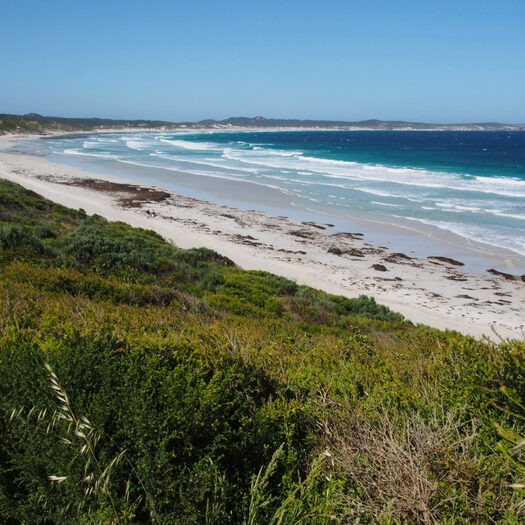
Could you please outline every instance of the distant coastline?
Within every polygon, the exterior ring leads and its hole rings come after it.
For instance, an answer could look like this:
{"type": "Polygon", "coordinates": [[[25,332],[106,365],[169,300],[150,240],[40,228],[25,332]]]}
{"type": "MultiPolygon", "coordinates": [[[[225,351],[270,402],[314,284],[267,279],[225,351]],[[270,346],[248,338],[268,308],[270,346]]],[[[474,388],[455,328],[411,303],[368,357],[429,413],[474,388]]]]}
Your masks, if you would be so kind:
{"type": "Polygon", "coordinates": [[[85,132],[120,130],[143,130],[160,130],[203,129],[210,130],[247,129],[268,130],[272,129],[329,130],[351,130],[420,131],[525,131],[525,124],[507,124],[494,122],[482,123],[468,123],[442,124],[400,121],[388,121],[373,119],[357,121],[311,120],[266,118],[261,116],[251,117],[232,117],[222,120],[207,119],[196,122],[174,122],[154,120],[122,120],[99,118],[73,118],[46,116],[34,113],[23,115],[0,114],[0,134],[67,132],[85,132]]]}

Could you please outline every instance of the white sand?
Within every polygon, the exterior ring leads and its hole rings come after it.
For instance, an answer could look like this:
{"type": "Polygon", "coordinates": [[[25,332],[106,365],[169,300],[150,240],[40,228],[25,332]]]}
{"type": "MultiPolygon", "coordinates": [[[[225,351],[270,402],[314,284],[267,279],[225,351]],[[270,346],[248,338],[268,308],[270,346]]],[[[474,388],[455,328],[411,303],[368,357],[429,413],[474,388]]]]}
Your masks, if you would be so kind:
{"type": "Polygon", "coordinates": [[[71,185],[87,179],[137,185],[136,181],[59,164],[38,156],[2,151],[16,143],[20,137],[2,136],[0,140],[0,177],[16,182],[55,202],[74,208],[82,208],[88,213],[154,230],[179,247],[185,248],[206,246],[230,258],[242,268],[264,270],[331,293],[354,297],[363,294],[374,296],[377,301],[401,313],[415,323],[422,323],[441,329],[451,329],[479,337],[485,334],[496,340],[493,329],[502,337],[525,338],[525,283],[490,276],[467,273],[457,266],[430,259],[408,259],[387,249],[370,246],[361,237],[335,233],[330,227],[321,227],[285,218],[279,218],[257,212],[251,212],[171,193],[163,202],[143,202],[137,207],[123,206],[118,199],[131,196],[127,192],[104,191],[71,185]],[[373,264],[382,264],[388,271],[372,269],[373,264]]]}

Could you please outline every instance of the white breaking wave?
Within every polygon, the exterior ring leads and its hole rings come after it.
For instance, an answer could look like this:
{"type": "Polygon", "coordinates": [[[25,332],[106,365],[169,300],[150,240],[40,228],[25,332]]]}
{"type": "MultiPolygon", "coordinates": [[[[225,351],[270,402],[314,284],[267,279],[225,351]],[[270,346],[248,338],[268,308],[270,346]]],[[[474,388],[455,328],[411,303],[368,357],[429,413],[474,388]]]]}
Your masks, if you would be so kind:
{"type": "Polygon", "coordinates": [[[382,197],[389,198],[403,199],[412,202],[423,202],[423,200],[407,196],[406,194],[402,194],[389,192],[376,189],[365,188],[361,187],[355,187],[351,189],[358,191],[382,197]]]}
{"type": "Polygon", "coordinates": [[[105,159],[114,160],[119,160],[119,156],[106,152],[96,152],[98,153],[92,152],[90,153],[81,151],[77,149],[65,149],[61,154],[71,155],[75,155],[87,157],[101,158],[105,159]]]}
{"type": "Polygon", "coordinates": [[[83,142],[83,148],[90,149],[88,148],[95,147],[100,147],[100,143],[101,144],[99,141],[95,141],[87,140],[83,142]]]}
{"type": "Polygon", "coordinates": [[[455,212],[467,212],[483,214],[488,214],[520,220],[525,220],[525,214],[515,213],[510,212],[506,209],[495,208],[494,205],[501,205],[501,203],[489,201],[485,202],[481,201],[474,201],[470,203],[460,200],[458,204],[458,199],[450,199],[448,202],[436,201],[435,205],[448,211],[455,212]]]}
{"type": "Polygon", "coordinates": [[[381,201],[371,201],[372,204],[374,204],[387,207],[400,207],[402,206],[398,204],[379,202],[381,201]]]}
{"type": "Polygon", "coordinates": [[[260,171],[256,169],[247,168],[243,167],[236,167],[226,166],[217,162],[210,162],[205,159],[203,160],[199,158],[175,158],[172,156],[164,154],[159,152],[151,153],[148,156],[160,158],[166,160],[175,161],[179,163],[193,164],[198,165],[204,165],[228,170],[246,172],[256,174],[260,171]]]}
{"type": "Polygon", "coordinates": [[[404,194],[403,196],[402,196],[388,192],[376,189],[364,188],[360,187],[356,187],[352,189],[362,192],[378,196],[384,197],[388,197],[405,198],[404,194]]]}
{"type": "Polygon", "coordinates": [[[474,206],[466,206],[462,205],[454,204],[450,202],[435,202],[437,207],[444,208],[450,211],[455,212],[467,212],[482,213],[488,211],[482,208],[474,206]]]}
{"type": "Polygon", "coordinates": [[[125,141],[126,146],[131,149],[138,151],[143,151],[152,146],[150,141],[138,140],[134,139],[136,140],[129,140],[125,141]]]}
{"type": "Polygon", "coordinates": [[[489,210],[489,213],[493,213],[494,215],[525,221],[525,215],[516,214],[503,212],[496,210],[489,210]]]}
{"type": "Polygon", "coordinates": [[[163,143],[171,145],[182,149],[198,151],[213,150],[223,150],[219,145],[213,143],[201,142],[194,142],[181,140],[160,138],[159,141],[163,143]]]}
{"type": "Polygon", "coordinates": [[[308,171],[318,173],[325,177],[353,181],[369,181],[431,189],[449,189],[468,192],[499,195],[510,197],[525,197],[525,181],[518,179],[499,177],[466,176],[453,173],[432,171],[412,168],[395,168],[374,164],[369,165],[346,161],[303,156],[298,152],[289,152],[285,154],[273,155],[274,150],[266,150],[262,148],[256,151],[224,148],[223,157],[233,161],[275,169],[301,171],[308,171]]]}
{"type": "Polygon", "coordinates": [[[486,227],[470,224],[454,222],[431,220],[413,217],[405,217],[405,218],[451,232],[468,240],[496,247],[513,251],[525,257],[525,236],[515,236],[512,232],[507,233],[500,231],[494,231],[486,227]]]}

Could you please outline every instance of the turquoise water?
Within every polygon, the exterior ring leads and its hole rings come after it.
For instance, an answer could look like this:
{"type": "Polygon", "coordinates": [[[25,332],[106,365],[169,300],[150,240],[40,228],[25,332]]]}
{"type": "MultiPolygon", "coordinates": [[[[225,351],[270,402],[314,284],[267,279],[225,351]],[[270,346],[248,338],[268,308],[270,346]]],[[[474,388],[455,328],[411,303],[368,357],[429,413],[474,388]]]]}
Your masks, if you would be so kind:
{"type": "Polygon", "coordinates": [[[224,187],[221,197],[226,200],[233,181],[247,183],[241,199],[237,189],[230,201],[242,201],[247,208],[257,208],[265,195],[267,207],[273,198],[276,209],[292,208],[297,211],[313,211],[335,217],[355,215],[384,222],[402,222],[429,226],[458,235],[467,243],[472,242],[503,248],[525,257],[525,132],[302,131],[253,132],[218,131],[214,132],[149,132],[83,135],[36,141],[31,147],[58,160],[75,161],[135,174],[140,170],[141,178],[180,190],[181,186],[198,188],[203,196],[214,199],[212,194],[206,194],[206,187],[224,187]]]}

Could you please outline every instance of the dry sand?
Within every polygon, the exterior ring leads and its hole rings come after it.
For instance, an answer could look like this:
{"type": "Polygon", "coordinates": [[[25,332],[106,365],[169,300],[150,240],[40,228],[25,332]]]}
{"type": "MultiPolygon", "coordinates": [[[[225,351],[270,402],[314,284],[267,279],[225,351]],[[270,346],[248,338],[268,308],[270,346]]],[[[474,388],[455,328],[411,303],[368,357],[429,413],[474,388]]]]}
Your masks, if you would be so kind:
{"type": "Polygon", "coordinates": [[[74,208],[82,208],[87,212],[156,231],[172,243],[182,248],[206,246],[230,258],[242,268],[268,271],[325,291],[350,297],[367,294],[413,321],[442,329],[450,329],[479,337],[484,334],[498,341],[498,336],[523,339],[525,335],[525,283],[500,276],[479,275],[466,272],[454,261],[435,258],[415,259],[388,249],[370,245],[359,232],[337,233],[328,225],[304,223],[291,219],[235,208],[169,192],[163,189],[114,176],[56,163],[35,155],[1,151],[15,144],[21,137],[3,136],[0,140],[0,177],[16,182],[55,202],[74,208]]]}

